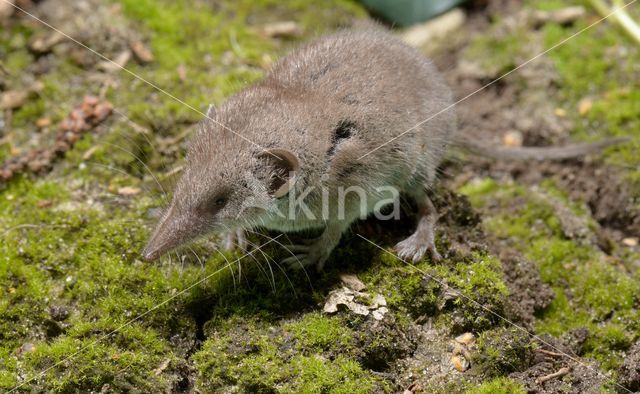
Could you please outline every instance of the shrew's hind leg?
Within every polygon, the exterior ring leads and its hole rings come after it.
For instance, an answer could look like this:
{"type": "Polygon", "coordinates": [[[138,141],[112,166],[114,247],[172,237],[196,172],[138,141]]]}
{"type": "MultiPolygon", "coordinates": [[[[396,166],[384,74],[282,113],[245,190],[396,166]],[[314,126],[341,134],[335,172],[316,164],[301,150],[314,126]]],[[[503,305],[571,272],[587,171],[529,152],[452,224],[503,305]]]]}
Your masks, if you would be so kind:
{"type": "Polygon", "coordinates": [[[400,258],[417,262],[422,259],[427,252],[429,252],[433,260],[440,260],[441,257],[436,248],[435,241],[435,224],[438,220],[438,216],[434,207],[426,192],[422,190],[421,191],[412,193],[416,201],[418,209],[418,220],[415,232],[410,236],[396,245],[395,248],[400,258]]]}

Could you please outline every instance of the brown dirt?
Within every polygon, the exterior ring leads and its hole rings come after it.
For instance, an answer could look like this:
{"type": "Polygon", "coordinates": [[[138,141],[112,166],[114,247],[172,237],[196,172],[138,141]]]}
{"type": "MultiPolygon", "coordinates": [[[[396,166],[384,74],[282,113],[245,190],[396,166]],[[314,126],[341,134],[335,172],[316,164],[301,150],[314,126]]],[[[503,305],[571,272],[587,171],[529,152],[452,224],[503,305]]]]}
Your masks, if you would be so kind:
{"type": "Polygon", "coordinates": [[[618,371],[619,383],[628,389],[634,392],[640,392],[640,341],[638,341],[628,352],[623,364],[618,371]]]}
{"type": "Polygon", "coordinates": [[[512,320],[524,325],[529,330],[533,330],[534,317],[536,313],[541,311],[549,305],[555,296],[552,289],[541,281],[537,266],[516,253],[509,251],[504,251],[500,255],[506,282],[510,292],[510,299],[511,303],[507,307],[508,317],[512,320]]]}

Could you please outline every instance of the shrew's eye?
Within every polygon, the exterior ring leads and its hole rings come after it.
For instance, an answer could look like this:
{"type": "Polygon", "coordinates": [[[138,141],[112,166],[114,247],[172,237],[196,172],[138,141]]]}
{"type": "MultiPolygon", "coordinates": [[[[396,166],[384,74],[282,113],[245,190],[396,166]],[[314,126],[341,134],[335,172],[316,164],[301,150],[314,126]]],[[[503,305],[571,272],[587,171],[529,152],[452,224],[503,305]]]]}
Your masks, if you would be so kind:
{"type": "Polygon", "coordinates": [[[215,199],[214,203],[216,207],[221,207],[225,205],[226,203],[226,198],[222,197],[219,197],[215,199]]]}

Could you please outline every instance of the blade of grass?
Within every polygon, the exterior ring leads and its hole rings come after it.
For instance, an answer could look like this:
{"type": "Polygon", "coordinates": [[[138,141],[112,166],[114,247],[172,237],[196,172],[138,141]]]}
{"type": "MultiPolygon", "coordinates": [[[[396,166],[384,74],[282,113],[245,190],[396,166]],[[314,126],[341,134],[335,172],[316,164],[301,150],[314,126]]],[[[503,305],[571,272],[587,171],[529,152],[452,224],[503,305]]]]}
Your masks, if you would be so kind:
{"type": "MultiPolygon", "coordinates": [[[[611,18],[617,23],[636,41],[640,44],[640,27],[637,23],[628,13],[625,8],[631,3],[626,4],[621,0],[611,0],[613,7],[617,8],[617,11],[613,8],[604,0],[590,0],[593,7],[603,16],[611,14],[611,18]]],[[[637,0],[631,2],[633,3],[637,0]]]]}

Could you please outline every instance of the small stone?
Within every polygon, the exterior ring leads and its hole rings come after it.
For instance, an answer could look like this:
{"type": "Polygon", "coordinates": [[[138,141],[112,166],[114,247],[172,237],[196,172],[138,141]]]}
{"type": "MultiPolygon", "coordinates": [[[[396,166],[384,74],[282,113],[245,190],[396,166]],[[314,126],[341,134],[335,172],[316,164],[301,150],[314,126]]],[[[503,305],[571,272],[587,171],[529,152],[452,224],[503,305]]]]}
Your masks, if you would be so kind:
{"type": "Polygon", "coordinates": [[[580,115],[584,115],[589,112],[593,105],[593,101],[588,98],[584,98],[578,102],[578,111],[580,115]]]}
{"type": "Polygon", "coordinates": [[[15,11],[15,7],[12,5],[15,4],[15,0],[7,0],[5,1],[0,1],[0,23],[9,18],[15,11]]]}
{"type": "Polygon", "coordinates": [[[388,308],[384,307],[381,307],[373,311],[372,312],[372,316],[374,319],[379,321],[383,319],[385,314],[388,312],[388,308]]]}
{"type": "Polygon", "coordinates": [[[25,103],[28,98],[30,94],[29,90],[11,90],[5,92],[0,95],[0,110],[15,109],[21,107],[25,103]]]}
{"type": "Polygon", "coordinates": [[[523,143],[523,138],[522,134],[518,131],[511,131],[506,133],[503,137],[503,144],[507,146],[516,147],[521,147],[523,143]]]}
{"type": "Polygon", "coordinates": [[[455,355],[451,357],[450,361],[453,367],[460,372],[465,372],[470,366],[470,364],[463,355],[455,355]]]}
{"type": "Polygon", "coordinates": [[[281,22],[277,22],[265,25],[262,30],[264,35],[270,38],[279,38],[296,37],[302,35],[302,30],[295,21],[283,21],[281,22]]]}
{"type": "Polygon", "coordinates": [[[623,244],[630,247],[634,247],[638,245],[639,243],[639,239],[634,237],[626,237],[628,238],[624,238],[622,241],[623,244]]]}
{"type": "Polygon", "coordinates": [[[44,117],[43,118],[39,118],[36,122],[36,126],[40,129],[42,129],[51,125],[52,122],[50,118],[44,117]]]}
{"type": "Polygon", "coordinates": [[[138,194],[141,192],[141,189],[136,187],[125,186],[117,189],[117,194],[124,196],[130,196],[138,194]]]}
{"type": "Polygon", "coordinates": [[[554,114],[559,117],[566,117],[567,113],[568,112],[564,109],[560,108],[556,108],[554,111],[554,114]]]}
{"type": "Polygon", "coordinates": [[[460,344],[468,346],[474,343],[475,341],[475,337],[473,333],[468,332],[463,334],[462,334],[455,338],[456,339],[454,340],[460,344]]]}

